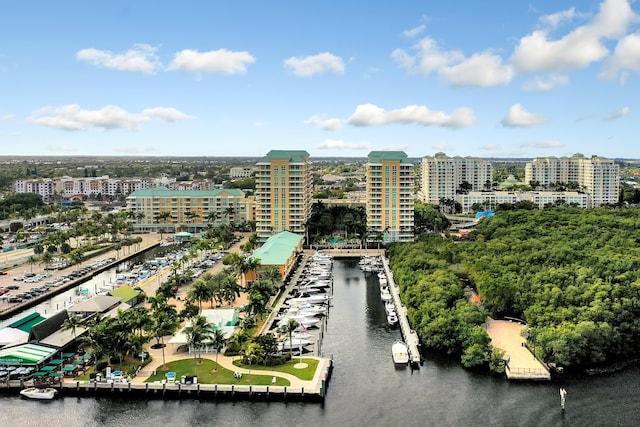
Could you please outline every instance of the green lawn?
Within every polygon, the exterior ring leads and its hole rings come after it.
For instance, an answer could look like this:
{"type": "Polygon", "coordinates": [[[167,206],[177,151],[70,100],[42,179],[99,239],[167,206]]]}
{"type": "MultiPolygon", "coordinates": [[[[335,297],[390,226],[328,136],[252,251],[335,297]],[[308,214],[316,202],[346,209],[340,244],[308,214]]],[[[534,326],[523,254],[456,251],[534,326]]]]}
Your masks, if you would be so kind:
{"type": "Polygon", "coordinates": [[[210,384],[228,384],[251,385],[266,385],[289,386],[291,381],[276,376],[276,383],[272,383],[272,376],[263,375],[245,374],[239,379],[233,378],[233,371],[228,370],[215,363],[215,361],[208,359],[197,359],[197,363],[195,358],[188,358],[167,363],[162,370],[158,370],[156,375],[150,377],[144,382],[149,382],[160,381],[166,378],[165,374],[168,372],[176,372],[176,381],[179,382],[182,375],[192,376],[197,375],[199,383],[210,384]]]}
{"type": "MultiPolygon", "coordinates": [[[[294,357],[289,361],[282,365],[270,366],[254,365],[250,367],[255,370],[265,370],[274,371],[291,374],[302,380],[308,381],[313,379],[318,365],[318,359],[306,358],[302,358],[302,363],[306,363],[308,366],[302,369],[298,369],[293,366],[300,362],[300,358],[294,357]]],[[[242,368],[249,369],[249,365],[241,363],[239,359],[233,361],[234,365],[242,368]]]]}

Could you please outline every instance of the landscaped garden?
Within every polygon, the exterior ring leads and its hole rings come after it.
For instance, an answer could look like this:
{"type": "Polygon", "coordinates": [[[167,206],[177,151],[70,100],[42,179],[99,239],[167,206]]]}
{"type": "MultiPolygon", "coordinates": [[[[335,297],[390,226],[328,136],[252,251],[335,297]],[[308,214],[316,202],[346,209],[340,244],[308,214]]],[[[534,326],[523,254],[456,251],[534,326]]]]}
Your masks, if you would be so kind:
{"type": "Polygon", "coordinates": [[[249,364],[241,363],[241,359],[234,360],[233,365],[246,369],[275,371],[293,375],[302,380],[309,381],[313,379],[318,365],[318,359],[310,358],[293,358],[284,364],[272,366],[256,365],[250,366],[249,364]],[[302,368],[298,367],[297,369],[295,366],[300,363],[308,365],[302,368]]]}
{"type": "MultiPolygon", "coordinates": [[[[290,386],[290,381],[280,377],[276,377],[276,382],[272,383],[273,375],[267,375],[244,374],[239,378],[234,377],[234,372],[224,368],[212,360],[206,359],[198,359],[188,358],[167,363],[163,365],[162,369],[158,369],[156,374],[149,377],[145,382],[152,382],[166,380],[166,376],[167,372],[175,372],[175,378],[178,379],[184,376],[197,376],[198,383],[211,384],[257,385],[265,385],[290,386]]],[[[261,369],[279,370],[269,368],[279,368],[277,367],[264,367],[261,369]]]]}

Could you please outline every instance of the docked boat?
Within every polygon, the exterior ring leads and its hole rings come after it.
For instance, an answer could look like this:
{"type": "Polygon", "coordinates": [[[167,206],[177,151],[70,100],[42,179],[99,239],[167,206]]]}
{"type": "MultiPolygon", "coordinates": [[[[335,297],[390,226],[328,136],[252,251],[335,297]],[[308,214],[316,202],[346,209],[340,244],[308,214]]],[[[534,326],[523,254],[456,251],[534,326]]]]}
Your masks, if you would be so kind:
{"type": "Polygon", "coordinates": [[[30,387],[24,389],[20,391],[20,395],[27,398],[37,400],[50,400],[56,397],[58,391],[54,388],[49,387],[45,388],[30,387]]]}
{"type": "Polygon", "coordinates": [[[393,326],[397,325],[398,321],[398,318],[396,313],[394,312],[396,311],[391,311],[387,316],[387,321],[389,326],[393,326]]]}
{"type": "Polygon", "coordinates": [[[400,365],[404,365],[408,364],[409,360],[408,349],[407,345],[403,342],[397,340],[392,346],[392,357],[395,364],[400,365]]]}

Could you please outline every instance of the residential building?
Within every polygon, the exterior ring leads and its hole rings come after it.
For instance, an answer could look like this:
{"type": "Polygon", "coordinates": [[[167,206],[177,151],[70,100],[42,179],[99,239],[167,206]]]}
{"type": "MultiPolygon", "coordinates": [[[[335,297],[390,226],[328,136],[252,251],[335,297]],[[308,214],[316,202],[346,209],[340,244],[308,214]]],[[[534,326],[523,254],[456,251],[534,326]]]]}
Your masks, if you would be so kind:
{"type": "Polygon", "coordinates": [[[461,190],[461,185],[467,188],[463,191],[478,191],[491,188],[493,182],[492,165],[489,161],[483,159],[470,157],[449,157],[440,152],[432,156],[426,156],[422,159],[420,199],[426,203],[437,205],[444,199],[454,199],[461,190]]]}
{"type": "Polygon", "coordinates": [[[257,163],[256,188],[256,226],[259,241],[264,242],[273,234],[284,231],[288,231],[304,235],[306,223],[311,213],[312,182],[311,175],[311,163],[308,152],[301,150],[271,150],[257,163]]]}
{"type": "Polygon", "coordinates": [[[264,244],[253,252],[251,258],[260,261],[256,269],[245,273],[242,282],[245,286],[257,279],[264,276],[268,268],[273,266],[277,268],[280,273],[282,279],[286,280],[292,272],[295,266],[299,255],[303,249],[303,243],[304,239],[301,235],[285,231],[271,236],[267,240],[264,244]]]}
{"type": "Polygon", "coordinates": [[[245,166],[245,167],[230,167],[229,178],[232,179],[249,178],[253,176],[256,172],[257,168],[255,167],[250,167],[245,166]]]}
{"type": "Polygon", "coordinates": [[[514,204],[518,202],[527,201],[534,203],[540,210],[546,206],[556,204],[560,202],[582,208],[588,208],[590,204],[590,198],[587,194],[574,191],[570,192],[542,191],[490,191],[474,192],[472,191],[464,194],[459,194],[455,196],[455,201],[461,204],[461,213],[466,214],[475,212],[480,206],[482,211],[495,211],[497,206],[503,204],[514,204]]]}
{"type": "Polygon", "coordinates": [[[553,157],[537,158],[525,165],[525,182],[535,187],[553,188],[559,185],[566,186],[567,189],[575,189],[587,193],[590,197],[589,207],[597,207],[608,204],[614,204],[618,202],[619,176],[619,166],[612,160],[597,156],[587,158],[581,154],[575,154],[571,157],[563,157],[559,158],[553,157]]]}
{"type": "Polygon", "coordinates": [[[49,178],[44,178],[40,179],[26,179],[18,180],[13,183],[13,191],[18,194],[25,193],[32,193],[40,195],[45,202],[48,202],[52,200],[56,190],[56,186],[55,181],[49,178]]]}
{"type": "Polygon", "coordinates": [[[130,194],[126,200],[128,209],[133,212],[134,226],[134,232],[140,232],[166,230],[173,231],[183,227],[190,231],[202,230],[209,225],[232,224],[238,224],[244,221],[247,216],[246,210],[248,205],[245,200],[244,193],[238,189],[225,189],[194,191],[185,191],[171,190],[165,187],[155,189],[137,190],[130,194]]]}
{"type": "Polygon", "coordinates": [[[382,233],[384,242],[403,241],[412,241],[414,236],[414,186],[413,165],[403,151],[373,151],[368,155],[367,174],[367,228],[373,232],[382,233]]]}

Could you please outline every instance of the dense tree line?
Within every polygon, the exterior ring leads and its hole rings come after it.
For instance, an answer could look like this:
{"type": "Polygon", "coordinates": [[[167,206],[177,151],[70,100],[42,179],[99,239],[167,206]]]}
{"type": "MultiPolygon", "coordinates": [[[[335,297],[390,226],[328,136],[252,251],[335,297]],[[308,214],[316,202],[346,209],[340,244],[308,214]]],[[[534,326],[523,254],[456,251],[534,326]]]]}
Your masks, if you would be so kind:
{"type": "Polygon", "coordinates": [[[481,298],[483,308],[494,317],[512,316],[524,319],[528,324],[528,338],[542,360],[567,367],[588,367],[631,357],[640,347],[640,211],[629,209],[597,209],[587,210],[566,207],[558,209],[509,211],[500,212],[480,222],[468,241],[454,244],[445,240],[430,239],[390,250],[392,265],[402,288],[403,298],[409,306],[412,324],[429,347],[459,353],[474,322],[460,322],[468,317],[456,306],[466,298],[459,281],[468,279],[481,298]],[[442,337],[441,330],[450,332],[442,337]]]}

